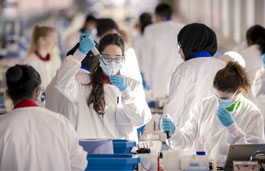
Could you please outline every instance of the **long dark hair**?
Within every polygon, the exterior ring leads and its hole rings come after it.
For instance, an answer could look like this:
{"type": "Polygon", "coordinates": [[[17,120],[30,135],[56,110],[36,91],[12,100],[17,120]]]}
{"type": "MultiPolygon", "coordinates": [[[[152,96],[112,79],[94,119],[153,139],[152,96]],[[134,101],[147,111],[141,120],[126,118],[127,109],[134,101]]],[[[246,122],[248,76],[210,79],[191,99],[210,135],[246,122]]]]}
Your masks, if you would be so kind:
{"type": "Polygon", "coordinates": [[[218,71],[214,79],[213,85],[217,90],[224,91],[228,92],[233,93],[239,88],[241,88],[247,93],[250,87],[250,82],[247,76],[247,74],[244,68],[236,62],[232,62],[232,61],[227,63],[226,67],[218,71]]]}
{"type": "Polygon", "coordinates": [[[14,104],[15,104],[23,100],[30,99],[32,98],[35,90],[40,86],[41,82],[41,78],[39,74],[32,66],[26,65],[16,65],[9,68],[6,73],[6,83],[8,91],[8,94],[12,100],[14,104]]]}
{"type": "MultiPolygon", "coordinates": [[[[104,90],[103,86],[104,82],[104,76],[102,68],[99,66],[99,62],[96,67],[92,70],[92,74],[90,74],[90,77],[91,81],[88,85],[92,85],[92,90],[90,95],[88,99],[88,105],[93,104],[93,109],[100,115],[104,115],[105,111],[105,105],[104,90]]],[[[124,57],[124,42],[122,38],[117,34],[108,34],[101,39],[99,43],[98,49],[100,53],[108,46],[111,45],[115,45],[121,48],[124,57]]]]}

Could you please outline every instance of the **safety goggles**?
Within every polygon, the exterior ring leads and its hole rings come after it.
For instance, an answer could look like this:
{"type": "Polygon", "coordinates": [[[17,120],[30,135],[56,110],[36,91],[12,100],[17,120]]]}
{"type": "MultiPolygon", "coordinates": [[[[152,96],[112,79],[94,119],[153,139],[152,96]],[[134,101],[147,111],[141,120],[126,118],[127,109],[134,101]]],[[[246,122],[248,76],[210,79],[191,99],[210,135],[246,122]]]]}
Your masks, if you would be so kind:
{"type": "Polygon", "coordinates": [[[238,90],[235,91],[231,97],[227,98],[221,98],[217,96],[215,91],[217,90],[214,91],[212,88],[212,91],[214,95],[219,102],[222,101],[226,100],[224,101],[229,100],[233,100],[234,97],[238,91],[238,90]]]}
{"type": "Polygon", "coordinates": [[[110,62],[119,63],[123,62],[124,58],[123,56],[114,56],[106,55],[102,55],[102,59],[107,63],[112,63],[110,62]]]}

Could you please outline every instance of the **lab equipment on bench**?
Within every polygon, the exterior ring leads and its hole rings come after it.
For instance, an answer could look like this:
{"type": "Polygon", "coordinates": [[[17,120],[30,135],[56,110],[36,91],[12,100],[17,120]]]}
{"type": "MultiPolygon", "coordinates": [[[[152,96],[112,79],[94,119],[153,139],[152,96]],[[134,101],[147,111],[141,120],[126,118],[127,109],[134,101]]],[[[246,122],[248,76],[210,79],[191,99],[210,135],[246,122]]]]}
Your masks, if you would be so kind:
{"type": "Polygon", "coordinates": [[[135,167],[138,162],[139,164],[141,160],[140,157],[136,156],[137,155],[123,154],[88,154],[87,157],[88,164],[86,170],[85,168],[86,171],[91,170],[115,170],[115,171],[119,170],[130,171],[134,170],[135,167]]]}
{"type": "Polygon", "coordinates": [[[187,156],[182,156],[180,159],[180,164],[181,170],[186,171],[209,171],[209,160],[204,151],[197,151],[196,154],[191,155],[187,156]]]}
{"type": "Polygon", "coordinates": [[[114,154],[130,154],[132,149],[132,148],[136,146],[136,142],[135,141],[120,139],[113,139],[113,148],[114,154]]]}

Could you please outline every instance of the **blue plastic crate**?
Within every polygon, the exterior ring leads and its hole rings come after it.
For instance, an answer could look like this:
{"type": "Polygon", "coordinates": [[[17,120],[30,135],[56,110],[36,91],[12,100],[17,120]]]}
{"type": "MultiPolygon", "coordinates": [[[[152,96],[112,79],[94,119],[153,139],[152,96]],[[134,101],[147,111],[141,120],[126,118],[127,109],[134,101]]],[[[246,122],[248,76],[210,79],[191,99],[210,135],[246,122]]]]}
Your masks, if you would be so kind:
{"type": "Polygon", "coordinates": [[[113,148],[114,154],[129,154],[134,146],[136,146],[136,142],[135,141],[125,140],[117,139],[113,139],[113,148]]]}
{"type": "Polygon", "coordinates": [[[84,170],[124,170],[129,171],[134,169],[137,163],[140,163],[141,160],[140,157],[132,155],[127,154],[88,154],[87,157],[88,164],[86,169],[84,170]]]}

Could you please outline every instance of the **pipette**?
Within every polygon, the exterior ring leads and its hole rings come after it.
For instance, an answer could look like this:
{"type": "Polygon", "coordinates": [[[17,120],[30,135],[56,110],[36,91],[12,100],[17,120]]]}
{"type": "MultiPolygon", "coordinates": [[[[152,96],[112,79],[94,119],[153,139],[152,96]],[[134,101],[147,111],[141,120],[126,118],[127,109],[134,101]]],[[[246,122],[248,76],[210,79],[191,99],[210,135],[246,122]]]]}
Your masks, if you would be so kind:
{"type": "MultiPolygon", "coordinates": [[[[173,148],[171,146],[170,136],[171,138],[171,131],[166,131],[166,135],[168,142],[169,149],[173,148]]],[[[168,114],[166,114],[165,117],[165,119],[169,119],[168,114]]]]}
{"type": "Polygon", "coordinates": [[[106,65],[103,59],[102,60],[102,56],[96,47],[95,47],[91,50],[92,52],[92,53],[100,59],[104,64],[105,65],[106,65]]]}
{"type": "MultiPolygon", "coordinates": [[[[96,56],[102,61],[105,66],[106,66],[106,64],[102,58],[102,56],[96,47],[95,47],[91,50],[92,52],[95,56],[96,56]]],[[[82,36],[85,38],[86,36],[87,35],[82,36]]],[[[92,39],[90,36],[89,37],[92,39]]]]}

